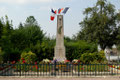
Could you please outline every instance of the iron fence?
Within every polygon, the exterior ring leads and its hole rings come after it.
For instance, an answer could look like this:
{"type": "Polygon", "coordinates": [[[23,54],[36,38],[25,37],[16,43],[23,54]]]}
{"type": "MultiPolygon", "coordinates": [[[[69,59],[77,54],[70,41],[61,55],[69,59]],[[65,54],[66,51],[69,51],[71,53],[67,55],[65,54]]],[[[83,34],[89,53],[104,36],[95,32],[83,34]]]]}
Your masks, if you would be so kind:
{"type": "Polygon", "coordinates": [[[53,64],[0,64],[0,76],[103,76],[116,75],[120,75],[120,64],[66,64],[57,63],[53,64]]]}

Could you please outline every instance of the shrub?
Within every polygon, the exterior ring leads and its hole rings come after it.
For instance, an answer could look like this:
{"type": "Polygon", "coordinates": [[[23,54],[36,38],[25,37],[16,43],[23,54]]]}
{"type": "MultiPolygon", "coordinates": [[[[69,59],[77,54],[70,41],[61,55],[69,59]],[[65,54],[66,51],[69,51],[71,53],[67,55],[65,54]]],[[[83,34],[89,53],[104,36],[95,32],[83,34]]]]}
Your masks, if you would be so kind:
{"type": "Polygon", "coordinates": [[[102,63],[106,60],[105,59],[104,51],[99,51],[101,52],[88,53],[86,53],[82,54],[80,60],[84,63],[90,64],[93,63],[91,64],[95,63],[94,64],[98,63],[102,63]]]}
{"type": "Polygon", "coordinates": [[[2,55],[3,57],[1,47],[0,48],[0,65],[3,61],[3,58],[2,55]]]}
{"type": "Polygon", "coordinates": [[[88,64],[94,61],[95,56],[94,53],[85,53],[83,54],[82,54],[80,59],[83,63],[87,63],[88,64]]]}
{"type": "Polygon", "coordinates": [[[19,62],[24,63],[28,63],[29,64],[34,62],[38,59],[37,58],[36,54],[31,52],[30,50],[27,54],[27,52],[23,52],[21,55],[21,61],[19,62]]]}
{"type": "Polygon", "coordinates": [[[72,42],[65,42],[66,50],[66,55],[68,60],[72,61],[74,59],[80,59],[81,55],[85,53],[92,53],[97,51],[97,47],[95,43],[88,43],[84,41],[78,41],[74,42],[70,41],[72,42]]]}

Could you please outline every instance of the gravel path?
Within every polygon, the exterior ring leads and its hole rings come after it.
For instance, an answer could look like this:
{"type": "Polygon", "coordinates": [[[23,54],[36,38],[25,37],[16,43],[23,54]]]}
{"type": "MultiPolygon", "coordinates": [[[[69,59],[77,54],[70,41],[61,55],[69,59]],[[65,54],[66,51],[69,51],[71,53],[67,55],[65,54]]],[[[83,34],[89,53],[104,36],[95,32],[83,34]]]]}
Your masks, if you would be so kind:
{"type": "Polygon", "coordinates": [[[36,77],[32,78],[31,76],[31,78],[27,77],[28,78],[22,77],[0,77],[0,80],[120,80],[120,77],[82,77],[84,78],[80,77],[79,78],[77,77],[40,77],[36,78],[38,77],[34,78],[36,77]]]}

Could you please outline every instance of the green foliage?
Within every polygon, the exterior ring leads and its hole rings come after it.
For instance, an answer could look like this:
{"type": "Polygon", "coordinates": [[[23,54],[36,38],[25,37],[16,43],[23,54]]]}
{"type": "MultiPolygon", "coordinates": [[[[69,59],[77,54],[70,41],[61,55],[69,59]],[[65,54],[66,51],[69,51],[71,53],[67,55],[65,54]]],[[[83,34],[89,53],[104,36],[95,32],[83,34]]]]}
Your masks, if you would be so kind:
{"type": "Polygon", "coordinates": [[[0,19],[0,46],[2,47],[3,53],[4,51],[3,58],[4,62],[9,61],[11,61],[16,60],[16,61],[20,58],[21,52],[26,51],[28,51],[33,50],[34,46],[38,45],[37,44],[37,42],[41,42],[39,43],[41,44],[45,35],[38,24],[35,18],[33,17],[35,16],[30,16],[27,18],[25,24],[24,22],[24,26],[21,22],[20,24],[18,28],[19,29],[13,29],[12,26],[12,21],[9,21],[8,17],[6,15],[5,20],[5,22],[3,18],[0,19]]]}
{"type": "MultiPolygon", "coordinates": [[[[117,43],[119,50],[120,50],[119,46],[120,48],[120,24],[119,26],[118,33],[116,43],[117,41],[117,43]]],[[[120,21],[120,20],[118,21],[119,23],[120,21]]]]}
{"type": "Polygon", "coordinates": [[[88,53],[86,53],[82,54],[80,60],[84,63],[88,63],[88,64],[92,63],[96,64],[97,63],[103,63],[105,59],[105,56],[104,51],[99,51],[101,52],[88,53]]]}
{"type": "MultiPolygon", "coordinates": [[[[30,64],[31,63],[35,62],[37,59],[37,58],[36,54],[31,52],[30,50],[27,54],[27,52],[23,52],[21,55],[21,59],[24,59],[26,63],[30,64]]],[[[22,63],[22,62],[21,61],[21,63],[22,63]]]]}
{"type": "Polygon", "coordinates": [[[117,48],[120,52],[120,45],[118,45],[117,48]]]}
{"type": "Polygon", "coordinates": [[[25,24],[25,26],[37,26],[38,24],[35,18],[33,17],[35,16],[30,16],[28,17],[27,18],[25,24]]]}
{"type": "Polygon", "coordinates": [[[33,46],[32,50],[35,54],[36,53],[37,56],[39,61],[40,61],[47,58],[47,59],[51,59],[49,60],[53,59],[54,52],[55,40],[44,39],[42,43],[38,42],[37,43],[35,46],[33,46]]]}
{"type": "MultiPolygon", "coordinates": [[[[11,41],[11,34],[13,30],[12,23],[12,21],[9,21],[8,17],[6,15],[5,18],[5,22],[3,18],[0,19],[0,31],[1,29],[0,34],[0,45],[3,51],[3,60],[6,61],[10,60],[10,55],[12,46],[11,41]]],[[[11,57],[11,59],[12,59],[12,58],[11,57]]]]}
{"type": "Polygon", "coordinates": [[[10,48],[5,48],[3,54],[2,53],[3,59],[4,62],[11,61],[15,61],[19,60],[20,56],[20,52],[19,49],[15,48],[16,49],[10,48]]]}
{"type": "Polygon", "coordinates": [[[1,46],[0,49],[0,64],[1,64],[3,60],[3,56],[2,53],[3,53],[1,49],[1,46]]]}
{"type": "Polygon", "coordinates": [[[41,43],[44,36],[43,32],[40,28],[39,26],[25,26],[25,27],[18,29],[17,29],[13,32],[11,36],[12,42],[14,45],[14,47],[16,47],[20,49],[20,50],[24,50],[26,48],[30,48],[35,45],[36,45],[38,41],[41,43]]]}
{"type": "Polygon", "coordinates": [[[84,41],[78,41],[74,42],[70,41],[72,42],[66,42],[65,40],[66,53],[67,59],[72,61],[74,59],[79,59],[83,53],[92,53],[97,51],[97,45],[94,43],[88,43],[84,41]]]}
{"type": "Polygon", "coordinates": [[[3,24],[1,20],[0,21],[0,39],[1,39],[3,28],[3,24]]]}
{"type": "Polygon", "coordinates": [[[118,26],[116,22],[117,22],[116,19],[117,21],[116,17],[117,18],[116,16],[114,4],[113,6],[112,4],[107,2],[106,0],[98,0],[95,6],[93,7],[89,7],[85,9],[84,14],[86,15],[83,21],[81,23],[80,21],[81,32],[80,30],[77,36],[77,39],[80,40],[86,40],[88,42],[98,42],[96,43],[100,44],[101,48],[104,50],[106,47],[107,46],[111,47],[114,43],[115,45],[117,41],[115,41],[116,39],[116,37],[118,33],[118,26]]]}

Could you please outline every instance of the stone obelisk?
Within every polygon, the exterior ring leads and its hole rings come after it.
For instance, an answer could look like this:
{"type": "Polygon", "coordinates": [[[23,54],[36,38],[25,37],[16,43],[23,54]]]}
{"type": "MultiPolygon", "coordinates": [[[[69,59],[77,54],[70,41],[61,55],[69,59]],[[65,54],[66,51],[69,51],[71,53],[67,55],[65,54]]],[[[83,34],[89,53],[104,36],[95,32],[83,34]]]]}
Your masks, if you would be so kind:
{"type": "Polygon", "coordinates": [[[56,60],[60,61],[66,60],[65,52],[64,39],[64,30],[63,19],[63,15],[57,15],[57,29],[56,40],[56,44],[54,52],[54,59],[58,59],[56,60]]]}

